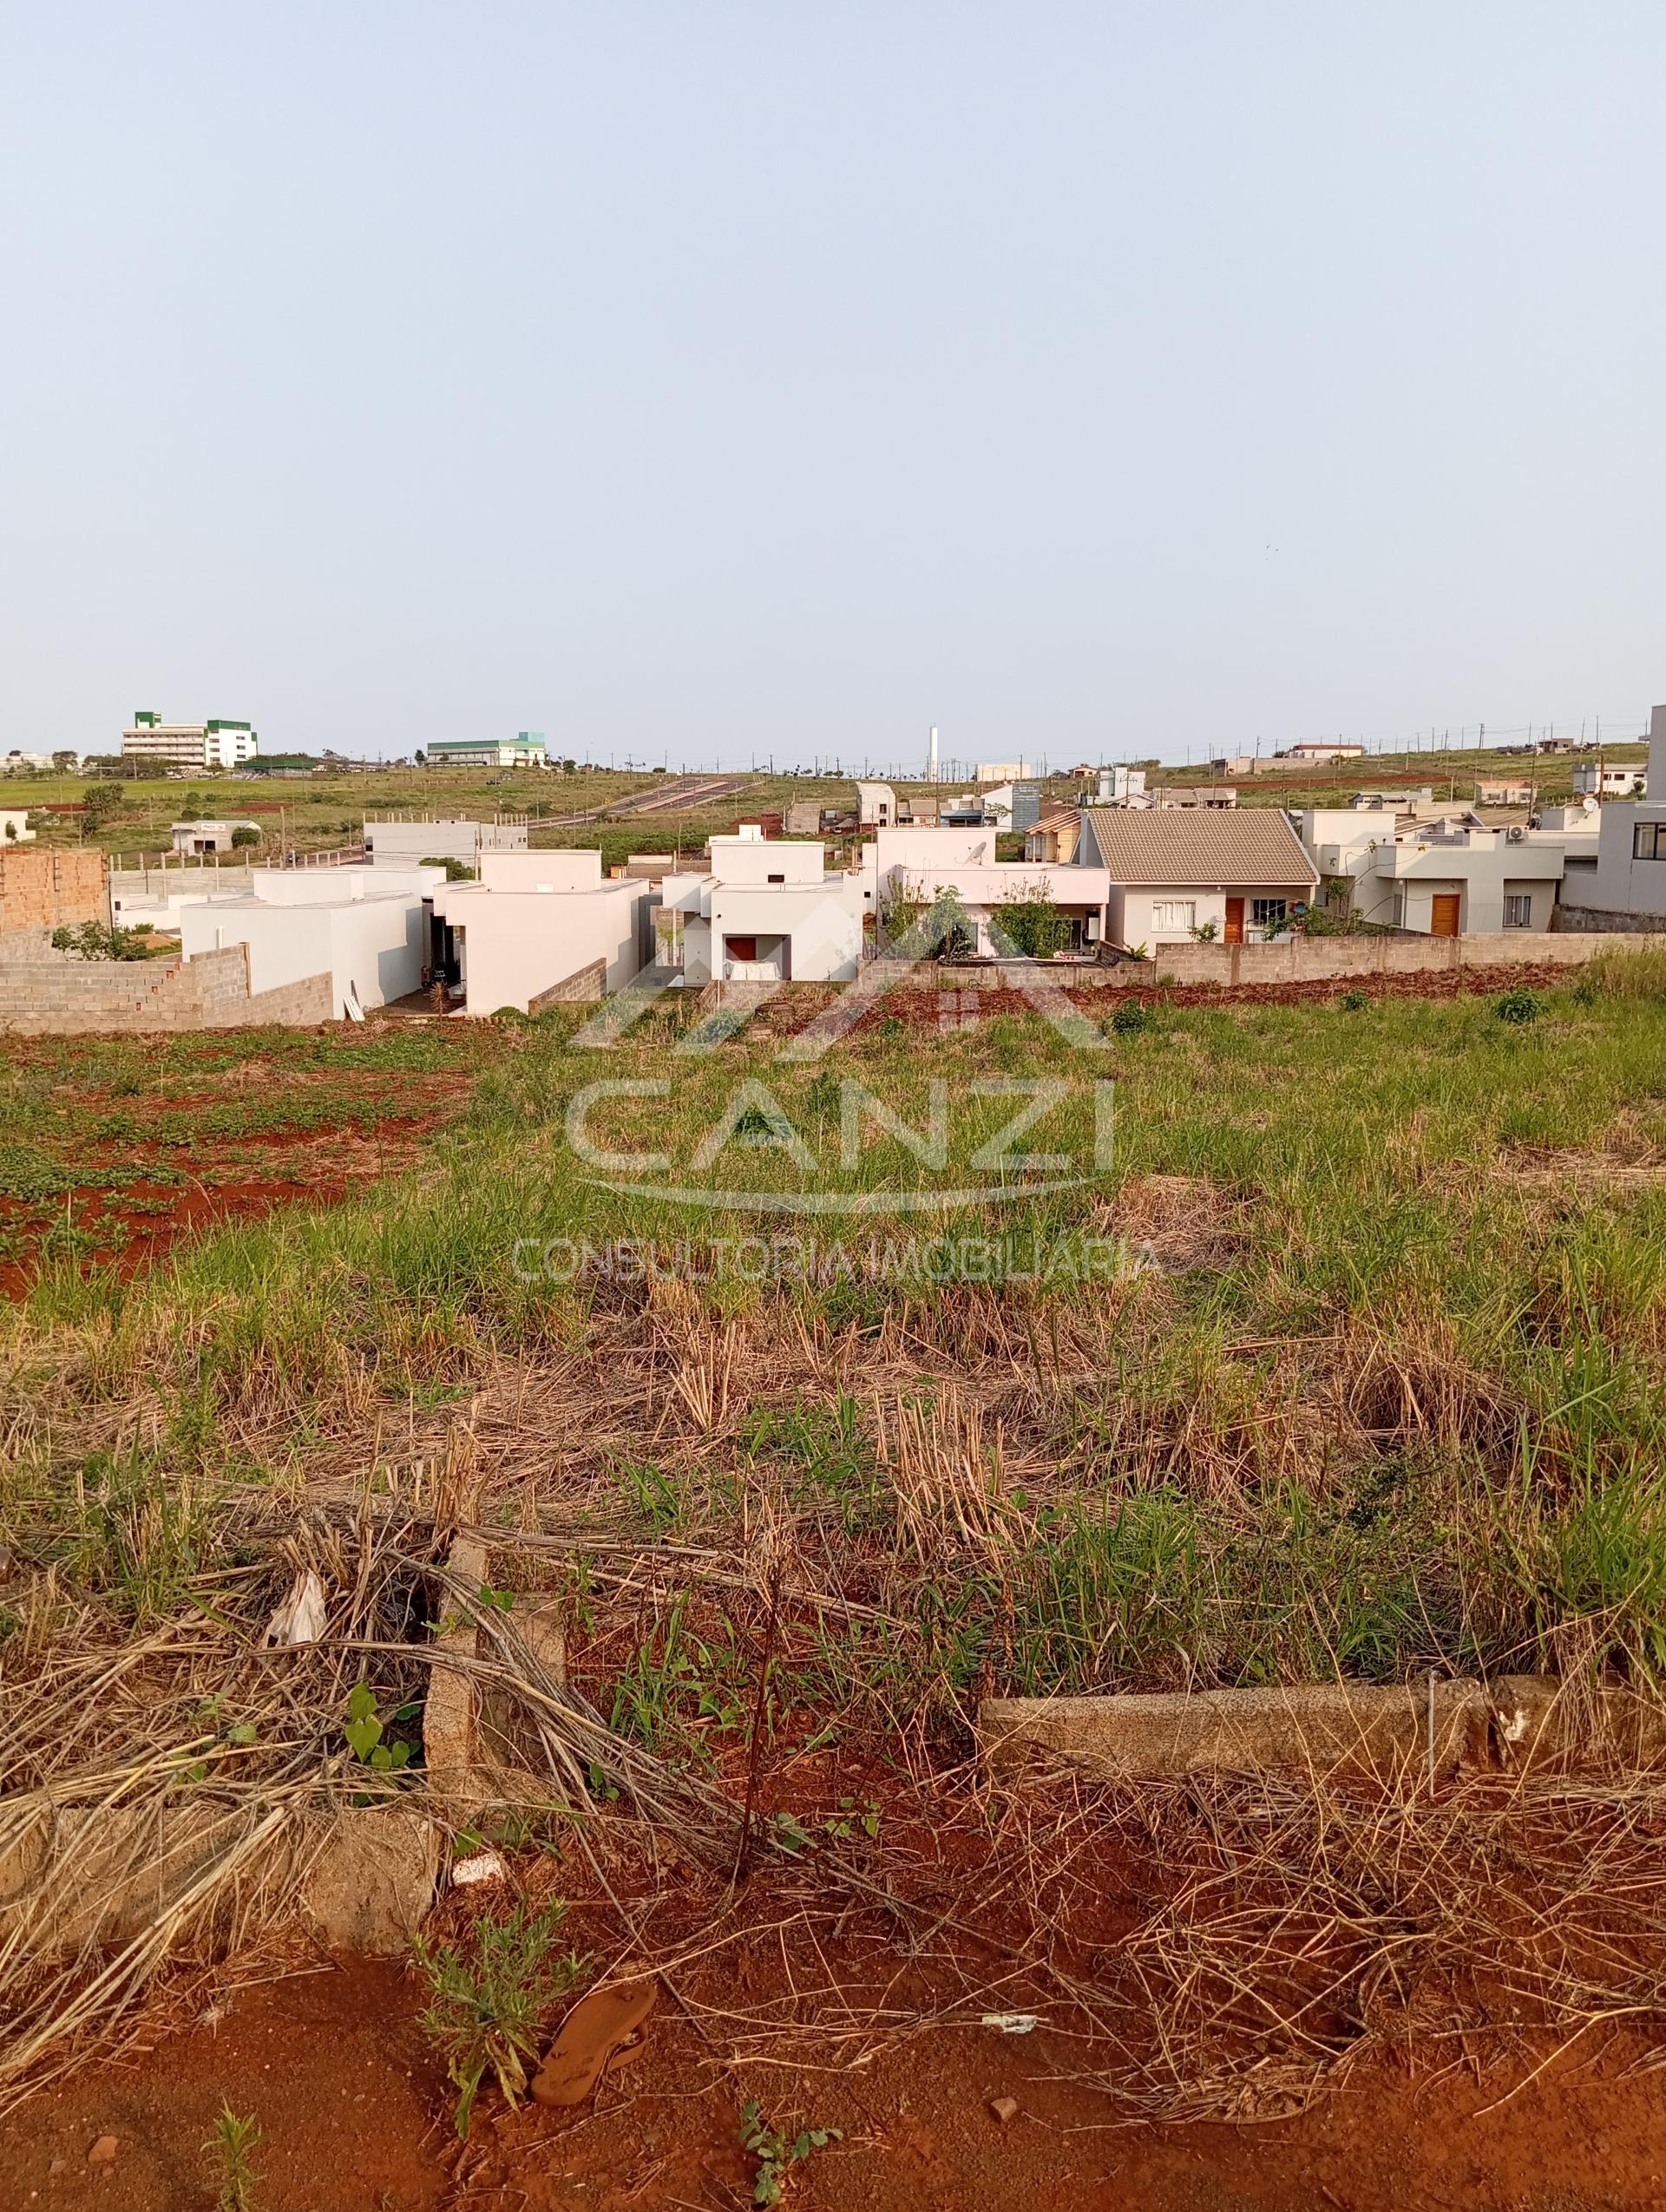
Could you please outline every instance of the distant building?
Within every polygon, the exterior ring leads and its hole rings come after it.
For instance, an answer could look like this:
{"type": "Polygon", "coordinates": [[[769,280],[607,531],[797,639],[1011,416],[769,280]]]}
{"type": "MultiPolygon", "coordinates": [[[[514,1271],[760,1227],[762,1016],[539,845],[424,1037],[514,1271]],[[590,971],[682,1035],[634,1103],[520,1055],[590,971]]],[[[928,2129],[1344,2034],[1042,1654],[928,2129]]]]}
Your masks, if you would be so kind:
{"type": "Polygon", "coordinates": [[[373,865],[414,866],[428,861],[451,861],[475,869],[482,852],[527,851],[528,844],[528,828],[524,818],[501,816],[489,822],[469,819],[397,816],[385,819],[366,816],[364,827],[364,841],[367,857],[373,865]]]}
{"type": "Polygon", "coordinates": [[[1512,808],[1532,807],[1537,796],[1536,786],[1530,781],[1516,778],[1478,778],[1475,786],[1476,804],[1512,808]]]}
{"type": "Polygon", "coordinates": [[[1028,762],[1020,761],[1014,762],[992,762],[978,764],[974,770],[974,782],[981,786],[1002,784],[1032,776],[1034,772],[1028,762]]]}
{"type": "Polygon", "coordinates": [[[1363,743],[1339,741],[1333,742],[1303,742],[1285,749],[1282,756],[1293,761],[1309,763],[1327,763],[1341,760],[1363,758],[1367,750],[1363,743]]]}
{"type": "Polygon", "coordinates": [[[121,738],[121,757],[136,769],[193,772],[206,769],[230,769],[254,759],[259,749],[257,734],[247,722],[212,719],[200,724],[167,724],[154,710],[137,710],[121,738]]]}
{"type": "Polygon", "coordinates": [[[1126,804],[1137,800],[1145,793],[1145,772],[1122,765],[1101,768],[1097,772],[1097,800],[1099,804],[1126,804]]]}
{"type": "Polygon", "coordinates": [[[982,796],[985,815],[1003,832],[1026,831],[1034,825],[1040,815],[1040,785],[1033,781],[1020,781],[985,789],[982,796]]]}
{"type": "Polygon", "coordinates": [[[33,840],[36,834],[28,824],[28,809],[0,808],[0,842],[16,844],[33,840]]]}
{"type": "Polygon", "coordinates": [[[1220,811],[1235,809],[1238,804],[1236,786],[1209,784],[1190,786],[1179,785],[1159,787],[1151,794],[1151,802],[1158,809],[1197,808],[1220,811]]]}
{"type": "Polygon", "coordinates": [[[856,783],[859,827],[864,828],[892,826],[897,820],[897,803],[894,789],[888,783],[859,780],[856,783]]]}
{"type": "Polygon", "coordinates": [[[1646,783],[1646,766],[1643,763],[1611,765],[1591,762],[1577,762],[1572,770],[1572,787],[1575,795],[1633,797],[1642,794],[1646,783]]]}
{"type": "Polygon", "coordinates": [[[174,823],[171,832],[173,849],[175,853],[201,854],[216,854],[235,849],[235,833],[239,830],[253,832],[256,841],[261,836],[260,825],[246,818],[192,821],[174,823]]]}
{"type": "Polygon", "coordinates": [[[544,734],[523,730],[514,739],[437,739],[426,747],[428,764],[434,767],[516,769],[543,769],[548,765],[544,734]]]}

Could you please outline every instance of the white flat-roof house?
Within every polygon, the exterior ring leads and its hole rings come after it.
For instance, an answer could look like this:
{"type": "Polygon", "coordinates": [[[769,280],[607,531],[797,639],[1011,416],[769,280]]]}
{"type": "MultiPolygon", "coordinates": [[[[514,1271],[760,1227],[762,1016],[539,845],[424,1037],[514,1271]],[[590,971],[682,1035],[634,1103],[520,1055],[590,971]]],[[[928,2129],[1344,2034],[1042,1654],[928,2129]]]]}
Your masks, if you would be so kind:
{"type": "Polygon", "coordinates": [[[719,982],[849,981],[860,970],[870,887],[863,871],[828,871],[823,842],[765,839],[755,833],[711,838],[709,869],[666,876],[662,886],[662,922],[672,961],[679,957],[687,985],[719,982]]]}
{"type": "Polygon", "coordinates": [[[336,1018],[371,1009],[418,989],[426,952],[425,894],[444,880],[440,870],[375,871],[364,867],[311,871],[251,870],[252,890],[229,897],[207,896],[177,908],[181,949],[187,958],[239,943],[247,946],[251,991],[264,992],[325,972],[331,976],[336,1018]]]}
{"type": "Polygon", "coordinates": [[[1434,935],[1549,929],[1571,852],[1583,855],[1594,849],[1595,825],[1585,828],[1571,810],[1558,810],[1555,827],[1490,828],[1475,817],[1409,822],[1389,810],[1309,809],[1300,815],[1301,841],[1322,878],[1347,880],[1352,913],[1360,920],[1434,935]]]}
{"type": "Polygon", "coordinates": [[[438,884],[430,902],[440,943],[430,951],[430,966],[460,977],[469,1015],[489,1017],[506,1009],[527,1013],[533,1003],[600,964],[600,989],[613,992],[630,982],[652,959],[651,886],[644,878],[605,878],[599,850],[563,849],[543,851],[479,851],[477,880],[438,884]]]}
{"type": "Polygon", "coordinates": [[[0,808],[0,840],[7,843],[16,843],[34,840],[36,833],[28,825],[28,809],[0,808]]]}
{"type": "Polygon", "coordinates": [[[1203,930],[1224,943],[1263,941],[1280,933],[1298,906],[1312,902],[1318,872],[1282,811],[1276,808],[1138,810],[1095,808],[1086,810],[1076,861],[1106,876],[1105,934],[1114,945],[1147,947],[1189,941],[1203,930]]]}
{"type": "Polygon", "coordinates": [[[1641,795],[1646,787],[1649,774],[1646,763],[1616,764],[1599,762],[1577,762],[1572,768],[1572,789],[1576,795],[1604,797],[1634,797],[1641,795]]]}
{"type": "Polygon", "coordinates": [[[953,891],[976,933],[976,952],[987,956],[1002,951],[996,940],[1001,906],[1041,900],[1058,906],[1072,922],[1070,950],[1079,951],[1099,943],[1110,883],[1104,869],[1072,864],[997,861],[994,827],[908,827],[878,834],[867,854],[871,902],[882,917],[901,904],[929,906],[946,892],[953,891]]]}

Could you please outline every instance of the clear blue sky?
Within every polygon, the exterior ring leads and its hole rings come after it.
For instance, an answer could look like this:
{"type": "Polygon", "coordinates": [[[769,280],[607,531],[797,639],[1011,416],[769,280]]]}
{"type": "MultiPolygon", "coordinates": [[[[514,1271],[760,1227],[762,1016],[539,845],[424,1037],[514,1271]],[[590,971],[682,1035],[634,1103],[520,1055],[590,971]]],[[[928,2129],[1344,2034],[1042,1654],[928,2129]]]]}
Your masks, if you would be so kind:
{"type": "Polygon", "coordinates": [[[956,756],[1093,758],[1558,717],[1640,719],[1666,691],[1666,6],[1639,4],[1112,4],[1106,0],[464,3],[0,1],[0,745],[113,747],[131,709],[253,718],[266,744],[394,754],[440,736],[542,729],[563,752],[694,762],[917,757],[932,720],[956,756]]]}

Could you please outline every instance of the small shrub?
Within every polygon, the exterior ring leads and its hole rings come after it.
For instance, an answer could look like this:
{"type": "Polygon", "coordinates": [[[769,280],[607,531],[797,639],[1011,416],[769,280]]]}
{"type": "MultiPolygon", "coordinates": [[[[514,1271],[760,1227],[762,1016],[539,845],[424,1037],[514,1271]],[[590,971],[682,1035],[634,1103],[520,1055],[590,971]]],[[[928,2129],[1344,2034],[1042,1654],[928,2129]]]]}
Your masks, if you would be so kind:
{"type": "Polygon", "coordinates": [[[93,919],[74,927],[62,926],[54,929],[49,940],[53,948],[84,960],[143,960],[150,956],[139,931],[119,926],[108,926],[93,919]]]}
{"type": "Polygon", "coordinates": [[[1351,988],[1341,994],[1339,1003],[1341,1009],[1350,1012],[1366,1011],[1370,1003],[1369,995],[1361,989],[1351,988]]]}
{"type": "Polygon", "coordinates": [[[758,2100],[750,2098],[743,2109],[739,2134],[743,2149],[760,2161],[754,2187],[753,2204],[769,2207],[781,2203],[791,2168],[809,2157],[813,2150],[825,2146],[830,2141],[842,2139],[842,2130],[833,2127],[804,2130],[790,2140],[780,2130],[764,2121],[758,2100]]]}
{"type": "Polygon", "coordinates": [[[1151,1025],[1151,1014],[1144,1003],[1138,999],[1126,999],[1118,1005],[1111,1018],[1109,1026],[1112,1033],[1122,1037],[1140,1034],[1151,1025]]]}
{"type": "Polygon", "coordinates": [[[238,2117],[226,2102],[215,2123],[213,2135],[202,2148],[215,2156],[220,2169],[216,2212],[256,2212],[256,2181],[252,2156],[264,2140],[262,2130],[253,2116],[238,2117]]]}
{"type": "Polygon", "coordinates": [[[1498,1020],[1512,1025],[1526,1025],[1536,1020],[1541,1011],[1541,1004],[1537,995],[1529,989],[1518,986],[1505,992],[1494,1003],[1493,1011],[1498,1020]]]}
{"type": "Polygon", "coordinates": [[[558,1903],[533,1916],[519,1907],[505,1921],[479,1921],[474,1926],[470,1953],[456,1946],[416,1945],[416,1960],[429,1980],[431,2001],[423,2016],[422,2027],[445,2059],[449,2078],[460,2092],[456,2123],[458,2137],[467,2138],[473,2104],[489,2069],[513,2108],[527,2088],[526,2060],[536,2056],[544,2017],[554,2004],[571,1992],[582,1976],[584,1962],[577,1953],[557,1954],[555,1945],[567,1908],[558,1903]]]}

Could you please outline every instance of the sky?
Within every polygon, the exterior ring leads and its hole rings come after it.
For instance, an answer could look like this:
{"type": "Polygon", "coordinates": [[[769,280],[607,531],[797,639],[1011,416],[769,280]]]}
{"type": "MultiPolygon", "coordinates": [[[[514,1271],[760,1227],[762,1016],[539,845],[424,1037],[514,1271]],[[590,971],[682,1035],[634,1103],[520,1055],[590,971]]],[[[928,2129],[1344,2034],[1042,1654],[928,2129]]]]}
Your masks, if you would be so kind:
{"type": "Polygon", "coordinates": [[[1336,734],[1396,744],[1433,729],[1640,725],[1666,690],[1666,169],[1661,149],[1666,11],[1656,0],[1314,5],[1242,0],[871,0],[567,3],[0,0],[0,746],[113,751],[133,710],[253,720],[265,748],[396,756],[436,738],[542,730],[557,754],[675,766],[922,762],[931,723],[950,759],[1182,760],[1336,734]]]}

